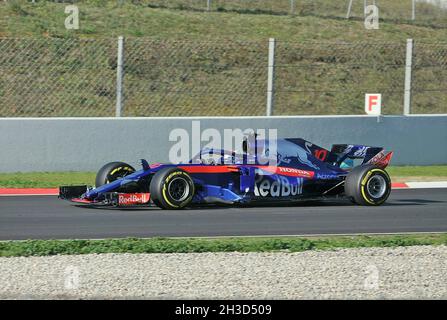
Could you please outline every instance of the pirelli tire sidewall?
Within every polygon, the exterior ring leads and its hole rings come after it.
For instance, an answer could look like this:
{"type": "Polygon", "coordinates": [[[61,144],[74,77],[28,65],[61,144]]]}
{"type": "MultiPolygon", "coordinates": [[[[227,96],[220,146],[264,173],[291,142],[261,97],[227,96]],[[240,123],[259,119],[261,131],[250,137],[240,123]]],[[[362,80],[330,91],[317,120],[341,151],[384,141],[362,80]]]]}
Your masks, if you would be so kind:
{"type": "Polygon", "coordinates": [[[355,203],[360,205],[373,206],[377,206],[383,204],[388,198],[391,192],[391,179],[386,171],[374,165],[367,165],[354,168],[348,175],[345,181],[345,195],[355,203]],[[382,177],[386,184],[384,193],[379,197],[373,197],[368,190],[368,182],[375,176],[382,177]]]}
{"type": "Polygon", "coordinates": [[[175,210],[184,208],[190,204],[193,198],[195,191],[194,183],[190,175],[186,172],[178,168],[165,168],[154,174],[150,184],[150,192],[152,201],[158,206],[163,209],[175,210]],[[187,192],[182,199],[178,200],[171,195],[169,190],[170,184],[173,180],[178,180],[187,184],[187,192]]]}
{"type": "Polygon", "coordinates": [[[95,183],[95,187],[99,187],[114,181],[121,177],[126,176],[135,172],[134,168],[128,164],[123,162],[110,162],[103,166],[98,172],[96,176],[95,183]]]}

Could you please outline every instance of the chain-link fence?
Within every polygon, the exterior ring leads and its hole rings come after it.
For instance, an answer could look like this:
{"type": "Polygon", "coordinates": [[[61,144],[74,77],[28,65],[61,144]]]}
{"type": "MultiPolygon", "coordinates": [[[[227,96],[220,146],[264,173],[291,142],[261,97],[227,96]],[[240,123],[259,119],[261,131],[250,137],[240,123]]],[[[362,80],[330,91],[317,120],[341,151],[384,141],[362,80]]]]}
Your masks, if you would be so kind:
{"type": "Polygon", "coordinates": [[[434,113],[447,113],[447,43],[430,44],[428,43],[416,43],[415,46],[413,70],[412,103],[412,112],[417,113],[427,113],[428,111],[434,113]]]}
{"type": "Polygon", "coordinates": [[[205,115],[209,116],[226,115],[260,115],[264,114],[265,98],[267,51],[267,44],[260,42],[216,41],[202,42],[180,41],[163,41],[134,39],[125,41],[124,94],[124,114],[130,116],[172,116],[205,115]]]}
{"type": "MultiPolygon", "coordinates": [[[[183,41],[128,38],[124,40],[123,92],[121,116],[215,116],[266,115],[268,67],[268,40],[252,42],[230,41],[183,41]]],[[[364,114],[364,97],[366,93],[382,93],[383,114],[403,114],[406,59],[406,42],[360,42],[354,43],[316,42],[298,43],[277,41],[275,53],[274,102],[273,115],[364,114]]],[[[114,116],[117,99],[117,39],[84,40],[80,39],[22,39],[0,38],[0,117],[57,116],[114,116]]],[[[413,57],[412,113],[447,113],[447,43],[415,43],[413,57]]]]}
{"type": "Polygon", "coordinates": [[[116,41],[108,40],[23,39],[0,39],[0,117],[45,116],[113,116],[116,90],[116,41]]]}
{"type": "Polygon", "coordinates": [[[405,42],[401,43],[313,43],[309,44],[299,43],[278,42],[277,47],[275,93],[275,114],[356,114],[363,113],[364,97],[365,93],[381,93],[383,98],[384,112],[388,114],[402,114],[405,68],[405,42]]]}

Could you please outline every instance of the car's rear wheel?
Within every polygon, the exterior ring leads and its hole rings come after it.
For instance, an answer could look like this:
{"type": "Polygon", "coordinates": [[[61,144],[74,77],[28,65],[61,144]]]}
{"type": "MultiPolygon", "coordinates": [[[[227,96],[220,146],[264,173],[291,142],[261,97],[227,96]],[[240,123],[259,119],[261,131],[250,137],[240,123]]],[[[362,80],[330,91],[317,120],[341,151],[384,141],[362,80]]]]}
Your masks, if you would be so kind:
{"type": "Polygon", "coordinates": [[[96,176],[95,185],[97,187],[110,183],[126,176],[135,172],[134,168],[128,164],[123,162],[112,162],[103,166],[98,172],[96,176]]]}
{"type": "Polygon", "coordinates": [[[150,185],[150,190],[151,198],[156,205],[163,209],[181,209],[190,204],[194,195],[195,191],[193,180],[189,174],[182,170],[174,167],[175,168],[164,168],[153,175],[150,185]]]}
{"type": "Polygon", "coordinates": [[[391,180],[388,174],[385,170],[373,165],[366,165],[354,168],[347,176],[345,182],[345,195],[355,203],[361,205],[366,205],[375,206],[383,204],[389,197],[391,190],[391,180]]]}

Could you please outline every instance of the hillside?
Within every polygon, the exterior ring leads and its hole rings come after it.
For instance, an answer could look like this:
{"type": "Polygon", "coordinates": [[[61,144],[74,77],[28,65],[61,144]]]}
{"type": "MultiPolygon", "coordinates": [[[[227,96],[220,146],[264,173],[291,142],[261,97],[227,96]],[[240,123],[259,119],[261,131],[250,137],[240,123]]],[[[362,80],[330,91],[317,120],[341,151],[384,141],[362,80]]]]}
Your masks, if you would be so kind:
{"type": "MultiPolygon", "coordinates": [[[[358,18],[361,7],[355,8],[357,19],[353,20],[340,19],[345,10],[345,0],[338,10],[332,11],[328,4],[333,1],[312,0],[314,3],[323,2],[322,6],[312,5],[314,13],[301,9],[303,15],[284,15],[264,14],[259,10],[238,10],[247,14],[229,11],[209,12],[194,11],[185,9],[160,9],[154,4],[150,7],[151,3],[170,3],[172,7],[178,8],[178,2],[191,3],[191,0],[155,1],[134,1],[142,4],[136,5],[124,0],[124,4],[119,6],[119,1],[103,1],[99,0],[75,1],[80,8],[80,31],[67,31],[64,27],[64,21],[67,15],[63,12],[66,4],[47,1],[38,1],[35,5],[28,1],[8,0],[8,3],[0,2],[0,36],[67,36],[96,37],[116,36],[120,35],[138,37],[153,37],[161,39],[197,39],[236,38],[240,40],[258,40],[273,37],[286,41],[325,40],[362,41],[369,40],[384,41],[399,40],[410,38],[446,41],[447,29],[447,14],[445,20],[438,16],[446,13],[435,8],[429,12],[440,19],[431,19],[431,24],[425,25],[428,19],[418,20],[414,25],[406,22],[398,23],[388,20],[382,23],[379,30],[365,30],[362,20],[358,18]]],[[[402,6],[401,0],[387,0],[380,6],[388,6],[382,12],[395,12],[394,16],[408,17],[408,8],[402,6]]],[[[281,0],[269,0],[278,2],[281,0]]],[[[296,12],[300,13],[299,7],[296,12]]]]}

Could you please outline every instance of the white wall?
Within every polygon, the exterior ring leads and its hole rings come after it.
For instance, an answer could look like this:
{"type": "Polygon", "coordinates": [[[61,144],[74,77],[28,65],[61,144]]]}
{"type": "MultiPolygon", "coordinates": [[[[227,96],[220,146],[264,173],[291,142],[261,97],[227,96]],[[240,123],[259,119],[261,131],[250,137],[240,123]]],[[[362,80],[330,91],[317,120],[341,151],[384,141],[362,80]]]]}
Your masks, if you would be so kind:
{"type": "Polygon", "coordinates": [[[106,162],[120,160],[138,166],[139,159],[145,158],[150,162],[167,162],[169,150],[174,143],[169,141],[169,133],[176,128],[183,128],[191,132],[192,121],[200,120],[201,129],[216,128],[222,132],[224,128],[233,129],[278,129],[278,137],[301,137],[327,148],[336,143],[348,143],[380,146],[396,151],[392,163],[398,165],[420,165],[447,164],[447,115],[433,116],[385,116],[380,118],[368,116],[347,116],[343,117],[331,116],[210,118],[66,118],[59,119],[55,118],[16,119],[6,118],[0,119],[0,172],[59,171],[95,171],[106,162]]]}

